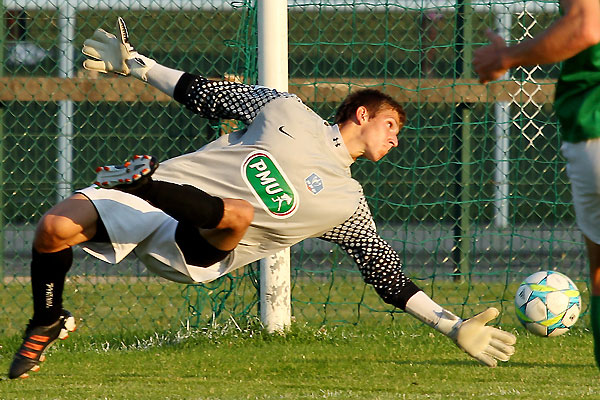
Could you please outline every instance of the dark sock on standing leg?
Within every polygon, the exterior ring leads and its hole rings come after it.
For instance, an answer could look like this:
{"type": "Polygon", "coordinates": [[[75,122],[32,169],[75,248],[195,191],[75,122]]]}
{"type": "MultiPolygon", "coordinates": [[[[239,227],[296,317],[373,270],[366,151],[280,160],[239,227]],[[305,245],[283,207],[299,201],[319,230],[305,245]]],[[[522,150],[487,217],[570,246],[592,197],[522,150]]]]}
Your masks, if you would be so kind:
{"type": "Polygon", "coordinates": [[[61,251],[53,253],[40,253],[33,249],[32,251],[31,274],[34,314],[32,320],[33,325],[39,325],[43,326],[52,324],[59,318],[62,310],[62,297],[66,275],[72,264],[73,258],[72,248],[70,247],[61,251]]]}
{"type": "Polygon", "coordinates": [[[596,363],[600,369],[600,296],[591,296],[591,305],[590,314],[592,330],[593,334],[594,346],[594,351],[596,363]]]}

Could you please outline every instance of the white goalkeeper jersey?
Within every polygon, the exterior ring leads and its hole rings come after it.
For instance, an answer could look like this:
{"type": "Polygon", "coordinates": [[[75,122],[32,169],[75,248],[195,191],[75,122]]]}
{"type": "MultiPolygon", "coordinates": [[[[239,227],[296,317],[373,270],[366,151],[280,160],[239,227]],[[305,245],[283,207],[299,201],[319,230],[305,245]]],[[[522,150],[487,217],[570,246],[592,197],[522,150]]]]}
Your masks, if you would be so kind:
{"type": "MultiPolygon", "coordinates": [[[[153,176],[156,180],[193,185],[214,196],[248,200],[255,208],[254,220],[240,243],[224,260],[209,267],[185,266],[185,272],[178,264],[182,259],[156,250],[153,235],[137,246],[136,253],[151,270],[160,271],[153,263],[167,264],[198,282],[210,281],[238,268],[287,248],[307,238],[318,237],[339,244],[357,263],[366,282],[372,284],[385,301],[404,309],[405,302],[419,289],[402,273],[399,255],[378,235],[360,184],[351,177],[350,166],[353,162],[336,125],[332,126],[305,105],[294,95],[263,87],[220,81],[211,81],[199,76],[184,73],[175,89],[174,98],[192,111],[211,119],[234,119],[244,122],[247,127],[243,130],[225,135],[194,152],[162,162],[153,176]]],[[[110,215],[98,209],[112,239],[110,215]]]]}
{"type": "MultiPolygon", "coordinates": [[[[281,97],[271,101],[262,108],[245,130],[225,135],[194,152],[174,158],[162,163],[154,175],[154,179],[195,186],[214,196],[248,200],[253,206],[255,211],[253,221],[240,243],[226,261],[226,271],[242,266],[311,237],[317,237],[347,220],[358,207],[362,194],[360,183],[351,178],[349,167],[353,161],[344,145],[337,126],[330,126],[295,97],[281,97]]],[[[207,268],[198,268],[197,277],[207,273],[207,268]]]]}

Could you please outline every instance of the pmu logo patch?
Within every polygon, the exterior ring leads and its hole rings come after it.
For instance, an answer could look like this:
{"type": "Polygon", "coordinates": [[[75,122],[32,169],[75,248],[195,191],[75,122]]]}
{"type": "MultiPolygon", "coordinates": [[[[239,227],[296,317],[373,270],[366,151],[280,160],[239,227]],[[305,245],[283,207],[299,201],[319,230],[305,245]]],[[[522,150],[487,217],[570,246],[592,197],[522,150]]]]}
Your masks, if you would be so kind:
{"type": "Polygon", "coordinates": [[[305,179],[305,182],[308,189],[311,192],[315,195],[317,194],[324,188],[322,179],[315,173],[313,173],[305,179]]]}
{"type": "Polygon", "coordinates": [[[298,207],[299,198],[293,186],[273,156],[265,151],[254,151],[247,156],[242,166],[241,173],[246,183],[264,209],[271,215],[276,218],[287,218],[294,214],[298,207]]]}

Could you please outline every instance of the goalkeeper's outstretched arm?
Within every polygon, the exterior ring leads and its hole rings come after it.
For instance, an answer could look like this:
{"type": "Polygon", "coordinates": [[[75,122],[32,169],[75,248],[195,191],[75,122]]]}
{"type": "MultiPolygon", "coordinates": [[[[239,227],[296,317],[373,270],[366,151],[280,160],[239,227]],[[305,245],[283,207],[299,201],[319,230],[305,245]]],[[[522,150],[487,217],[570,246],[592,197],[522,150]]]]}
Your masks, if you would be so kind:
{"type": "Polygon", "coordinates": [[[378,235],[366,201],[363,197],[355,213],[346,222],[324,234],[320,238],[340,245],[356,262],[366,283],[371,284],[384,301],[401,309],[452,339],[458,347],[484,365],[495,368],[497,361],[508,361],[515,350],[516,337],[510,333],[486,324],[498,316],[498,309],[490,308],[468,320],[463,320],[438,304],[422,291],[403,273],[400,258],[393,248],[378,235]]]}
{"type": "Polygon", "coordinates": [[[118,37],[101,29],[97,29],[91,38],[85,40],[82,52],[88,57],[83,64],[86,69],[103,73],[113,73],[125,76],[132,76],[153,86],[170,96],[190,110],[210,119],[234,119],[246,123],[250,123],[267,103],[274,99],[281,97],[295,97],[295,95],[270,88],[226,81],[213,81],[198,75],[191,74],[164,66],[136,51],[130,42],[127,28],[123,19],[119,17],[117,21],[118,37]]]}

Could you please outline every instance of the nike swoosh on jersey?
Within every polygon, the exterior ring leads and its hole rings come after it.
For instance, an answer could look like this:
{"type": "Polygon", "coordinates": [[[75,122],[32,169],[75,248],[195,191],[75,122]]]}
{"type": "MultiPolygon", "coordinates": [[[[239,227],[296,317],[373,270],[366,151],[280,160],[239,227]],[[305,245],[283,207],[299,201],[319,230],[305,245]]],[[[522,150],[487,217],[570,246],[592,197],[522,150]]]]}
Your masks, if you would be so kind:
{"type": "Polygon", "coordinates": [[[278,130],[282,133],[288,136],[293,139],[294,137],[287,132],[283,129],[284,127],[283,125],[279,127],[278,130]]]}

